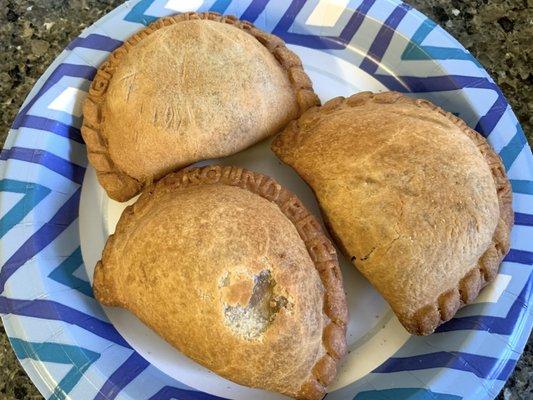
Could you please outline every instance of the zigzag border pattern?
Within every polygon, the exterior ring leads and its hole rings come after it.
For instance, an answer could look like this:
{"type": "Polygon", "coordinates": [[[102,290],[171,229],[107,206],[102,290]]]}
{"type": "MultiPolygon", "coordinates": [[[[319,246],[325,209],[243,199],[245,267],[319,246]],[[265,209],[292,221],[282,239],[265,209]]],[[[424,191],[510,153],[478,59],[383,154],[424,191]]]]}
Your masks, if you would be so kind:
{"type": "Polygon", "coordinates": [[[74,273],[83,263],[81,248],[79,247],[69,256],[48,275],[49,278],[59,283],[76,290],[84,294],[89,297],[93,297],[92,287],[88,281],[74,276],[74,273]]]}
{"type": "Polygon", "coordinates": [[[67,345],[63,343],[54,343],[50,342],[40,343],[34,343],[15,338],[9,338],[11,344],[18,358],[22,360],[28,358],[44,362],[64,364],[72,365],[72,367],[62,379],[57,384],[48,400],[63,400],[67,398],[68,393],[72,390],[92,364],[100,358],[100,354],[94,352],[77,346],[67,345]]]}
{"type": "MultiPolygon", "coordinates": [[[[50,189],[42,185],[35,183],[25,182],[9,179],[0,180],[0,192],[15,193],[23,194],[23,196],[0,220],[0,239],[16,225],[21,222],[23,218],[52,191],[50,189]]],[[[4,152],[3,150],[0,154],[0,161],[4,152]]]]}
{"type": "MultiPolygon", "coordinates": [[[[363,0],[351,15],[338,37],[301,34],[291,32],[307,2],[303,0],[292,0],[272,31],[281,36],[289,43],[330,51],[346,49],[374,7],[385,1],[396,5],[385,20],[358,66],[390,89],[416,93],[444,92],[469,88],[484,89],[496,93],[496,99],[486,114],[480,116],[476,129],[486,136],[493,134],[505,113],[512,114],[502,93],[488,75],[479,77],[449,73],[427,77],[411,76],[393,76],[378,72],[381,63],[388,63],[387,50],[401,23],[411,12],[410,6],[391,0],[363,0]]],[[[490,385],[501,385],[514,366],[515,359],[502,360],[475,354],[456,352],[436,353],[391,358],[372,374],[394,374],[431,368],[449,368],[467,372],[491,381],[490,385]],[[473,369],[468,367],[473,364],[477,366],[473,369]]],[[[69,306],[47,299],[23,300],[0,296],[0,313],[20,317],[40,318],[74,325],[127,349],[131,348],[109,322],[101,320],[69,306]]],[[[28,128],[49,132],[83,144],[79,128],[36,114],[34,109],[42,96],[65,76],[90,81],[96,72],[93,66],[67,63],[68,58],[54,69],[33,97],[26,102],[13,124],[13,129],[28,128]]],[[[77,219],[80,189],[78,188],[49,221],[33,233],[4,264],[0,272],[0,295],[13,274],[28,261],[48,245],[77,219]]],[[[531,329],[531,318],[527,318],[526,306],[531,303],[531,279],[529,278],[505,317],[475,316],[458,318],[440,329],[441,334],[456,330],[484,330],[516,341],[516,326],[519,319],[531,329]]],[[[451,41],[445,46],[426,46],[423,41],[436,30],[443,38],[447,35],[433,21],[422,19],[420,25],[408,42],[398,61],[405,62],[432,61],[441,59],[470,61],[479,67],[479,63],[465,50],[451,41]]],[[[76,185],[81,185],[85,168],[50,152],[16,146],[0,152],[0,161],[16,160],[53,171],[76,185]]],[[[130,357],[118,366],[94,398],[116,398],[128,384],[147,371],[148,362],[134,351],[130,357]]],[[[48,275],[50,279],[80,291],[88,296],[92,294],[85,281],[75,278],[72,274],[80,260],[78,249],[48,275]]],[[[76,48],[109,52],[121,45],[121,40],[90,32],[87,36],[74,39],[66,48],[73,53],[76,48]]],[[[122,20],[137,24],[148,24],[160,16],[146,14],[151,8],[161,9],[165,1],[142,0],[120,8],[130,7],[122,20]]],[[[515,124],[516,133],[500,152],[508,171],[524,149],[529,150],[520,126],[515,124]]],[[[200,392],[167,385],[163,387],[149,399],[220,399],[200,392]]],[[[26,210],[28,192],[34,196],[31,204],[34,208],[51,190],[35,182],[18,182],[19,187],[26,185],[26,194],[4,218],[16,207],[26,210]]],[[[274,1],[252,0],[241,14],[242,18],[254,22],[274,1]]],[[[519,263],[530,271],[533,263],[533,252],[514,248],[507,257],[507,261],[519,263]]],[[[530,175],[527,180],[520,176],[512,178],[513,192],[528,195],[533,195],[533,183],[530,175]]],[[[48,343],[32,343],[13,338],[14,347],[19,349],[21,358],[48,343]]],[[[75,386],[62,380],[51,398],[62,398],[75,386]]],[[[533,226],[533,216],[522,212],[517,214],[516,224],[527,227],[533,226]]],[[[216,0],[211,6],[211,10],[225,12],[231,4],[231,0],[216,0]]],[[[1,191],[15,191],[8,178],[2,181],[1,191]]],[[[16,225],[25,216],[17,214],[17,218],[9,217],[10,225],[16,225]]],[[[451,394],[437,394],[443,398],[456,399],[462,397],[451,394]]],[[[99,356],[93,353],[93,359],[81,373],[86,372],[99,356]]],[[[34,360],[46,361],[44,357],[34,354],[34,360]]],[[[359,388],[358,398],[368,392],[359,388]]],[[[51,344],[68,348],[69,344],[51,344]]],[[[398,389],[402,394],[411,388],[398,389]]],[[[162,382],[173,382],[167,378],[163,377],[162,382]]],[[[9,228],[3,234],[9,236],[9,228]]],[[[334,392],[327,397],[336,397],[334,392]]]]}
{"type": "Polygon", "coordinates": [[[482,67],[478,60],[473,57],[469,52],[463,49],[455,47],[444,47],[424,45],[423,42],[438,25],[433,20],[426,19],[425,21],[412,36],[411,41],[406,47],[401,56],[401,60],[466,60],[470,61],[480,68],[482,67]]]}

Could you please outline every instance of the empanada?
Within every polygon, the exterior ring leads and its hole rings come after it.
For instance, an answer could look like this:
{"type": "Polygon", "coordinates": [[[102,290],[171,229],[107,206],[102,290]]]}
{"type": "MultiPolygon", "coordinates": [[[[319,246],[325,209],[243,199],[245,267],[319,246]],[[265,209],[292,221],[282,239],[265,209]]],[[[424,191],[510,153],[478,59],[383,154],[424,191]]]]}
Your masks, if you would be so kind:
{"type": "Polygon", "coordinates": [[[160,19],[133,36],[111,54],[109,58],[99,69],[91,86],[84,106],[83,137],[87,144],[89,160],[96,170],[100,182],[112,199],[124,201],[134,196],[148,183],[161,177],[167,173],[200,160],[225,156],[238,152],[277,132],[309,107],[320,103],[297,55],[287,48],[280,38],[255,28],[252,24],[235,17],[209,13],[187,13],[160,19]]]}
{"type": "Polygon", "coordinates": [[[423,335],[432,333],[438,325],[452,318],[459,307],[474,300],[482,287],[495,278],[502,259],[509,249],[509,235],[513,220],[511,188],[500,160],[483,137],[469,127],[460,119],[425,100],[418,100],[393,92],[374,94],[367,92],[344,98],[335,98],[320,107],[311,108],[298,120],[291,123],[273,142],[272,149],[283,161],[293,167],[316,193],[328,227],[345,253],[389,303],[401,322],[409,332],[423,335]]]}
{"type": "Polygon", "coordinates": [[[97,264],[94,277],[95,296],[102,304],[127,308],[171,344],[196,361],[219,374],[240,384],[267,389],[303,399],[320,399],[335,375],[337,362],[346,352],[347,306],[335,250],[316,220],[296,197],[270,178],[238,167],[210,166],[171,174],[146,189],[136,203],[125,209],[113,235],[109,237],[101,261],[97,264]]]}

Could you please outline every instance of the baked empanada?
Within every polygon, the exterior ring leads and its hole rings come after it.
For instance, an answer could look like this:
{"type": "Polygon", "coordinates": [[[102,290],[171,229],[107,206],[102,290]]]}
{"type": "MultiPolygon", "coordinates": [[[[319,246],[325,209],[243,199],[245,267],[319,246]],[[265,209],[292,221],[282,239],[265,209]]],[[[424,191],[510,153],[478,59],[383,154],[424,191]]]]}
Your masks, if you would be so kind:
{"type": "Polygon", "coordinates": [[[375,94],[365,92],[346,98],[335,98],[320,107],[311,108],[298,120],[291,123],[273,142],[272,149],[283,161],[294,168],[316,193],[328,227],[345,253],[389,303],[401,322],[410,333],[425,335],[432,333],[438,325],[452,318],[459,307],[474,300],[482,288],[495,277],[502,259],[509,249],[509,235],[513,220],[511,188],[500,160],[483,137],[466,125],[462,120],[424,100],[416,100],[394,92],[375,94]]]}
{"type": "Polygon", "coordinates": [[[346,352],[347,306],[335,250],[316,220],[296,197],[268,177],[236,167],[211,166],[171,174],[146,189],[136,203],[125,209],[113,235],[109,237],[94,276],[95,297],[105,305],[124,307],[132,312],[171,344],[196,361],[224,377],[244,385],[266,389],[303,399],[320,399],[335,375],[337,362],[346,352]]]}
{"type": "Polygon", "coordinates": [[[206,13],[187,13],[160,19],[133,36],[111,54],[109,58],[99,69],[91,86],[84,106],[83,137],[87,144],[89,160],[96,170],[100,182],[112,199],[124,201],[134,196],[148,183],[170,172],[200,160],[225,156],[238,152],[277,132],[311,106],[320,104],[298,56],[288,49],[280,38],[255,28],[251,23],[210,12],[206,13]]]}

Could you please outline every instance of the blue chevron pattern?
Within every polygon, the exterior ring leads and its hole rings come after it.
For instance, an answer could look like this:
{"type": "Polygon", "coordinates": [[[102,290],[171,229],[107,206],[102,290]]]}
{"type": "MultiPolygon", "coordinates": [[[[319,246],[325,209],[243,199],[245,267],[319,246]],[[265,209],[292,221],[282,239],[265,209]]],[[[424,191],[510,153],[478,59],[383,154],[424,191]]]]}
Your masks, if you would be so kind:
{"type": "Polygon", "coordinates": [[[79,37],[73,40],[67,47],[68,50],[72,50],[79,47],[84,48],[105,51],[110,52],[120,46],[123,42],[103,35],[97,34],[90,34],[85,37],[79,37]]]}
{"type": "Polygon", "coordinates": [[[147,26],[151,22],[155,21],[158,17],[150,16],[146,15],[145,13],[148,8],[155,0],[143,0],[138,2],[133,7],[131,11],[126,15],[124,19],[131,22],[137,23],[141,23],[147,26]]]}
{"type": "Polygon", "coordinates": [[[264,10],[267,5],[269,2],[269,0],[253,0],[250,4],[245,10],[241,16],[241,19],[248,21],[255,21],[264,10]]]}
{"type": "Polygon", "coordinates": [[[360,68],[369,73],[374,73],[376,72],[383,57],[394,34],[394,30],[407,14],[411,7],[404,3],[398,5],[385,21],[380,29],[368,51],[368,53],[360,65],[360,68]]]}
{"type": "Polygon", "coordinates": [[[216,0],[215,2],[210,9],[213,11],[221,13],[224,13],[232,2],[232,0],[216,0]]]}
{"type": "MultiPolygon", "coordinates": [[[[23,197],[9,210],[5,214],[0,220],[0,238],[1,238],[25,217],[35,206],[50,193],[50,189],[42,185],[31,182],[25,182],[8,179],[0,180],[0,192],[17,193],[23,194],[23,197]]],[[[0,160],[2,157],[3,151],[0,155],[0,160]]]]}
{"type": "Polygon", "coordinates": [[[467,60],[482,68],[481,64],[467,51],[465,49],[454,47],[447,47],[423,45],[424,41],[432,31],[439,26],[432,20],[426,19],[424,23],[417,30],[412,37],[410,42],[406,47],[401,56],[402,60],[467,60]]]}
{"type": "Polygon", "coordinates": [[[200,392],[183,389],[169,386],[165,386],[159,391],[147,400],[171,400],[175,399],[186,400],[226,400],[220,397],[200,392]]]}
{"type": "Polygon", "coordinates": [[[518,263],[530,266],[533,264],[533,252],[521,250],[513,249],[511,249],[504,259],[504,261],[506,261],[518,263]]]}
{"type": "Polygon", "coordinates": [[[74,273],[83,263],[83,261],[80,246],[75,251],[48,275],[48,277],[57,282],[69,287],[77,290],[89,297],[93,297],[93,292],[90,283],[86,280],[76,277],[74,273]]]}
{"type": "Polygon", "coordinates": [[[500,359],[473,354],[458,352],[436,352],[434,353],[424,354],[411,357],[399,358],[390,358],[372,372],[377,373],[386,373],[402,371],[413,371],[434,368],[444,367],[468,372],[484,379],[491,380],[495,379],[505,381],[514,368],[516,360],[508,359],[503,365],[500,359]]]}
{"type": "Polygon", "coordinates": [[[529,226],[533,226],[533,215],[515,212],[515,225],[529,226]]]}
{"type": "Polygon", "coordinates": [[[15,160],[19,160],[44,166],[48,169],[53,171],[80,185],[82,184],[85,171],[85,167],[80,166],[46,151],[38,149],[33,149],[17,147],[13,147],[9,149],[3,149],[0,153],[0,160],[6,160],[10,159],[15,160]]]}
{"type": "Polygon", "coordinates": [[[49,244],[73,222],[78,218],[78,213],[79,199],[82,189],[78,189],[64,204],[56,214],[52,216],[50,220],[35,232],[2,266],[0,273],[0,294],[4,291],[5,285],[10,276],[14,274],[21,266],[49,244]]]}
{"type": "Polygon", "coordinates": [[[24,127],[49,131],[58,135],[67,137],[78,142],[83,143],[79,129],[47,118],[28,114],[37,100],[44,95],[47,91],[61,80],[64,76],[74,77],[91,80],[96,72],[95,68],[91,66],[63,63],[58,66],[51,74],[34,97],[28,101],[26,105],[21,110],[15,119],[12,128],[16,129],[24,127]]]}
{"type": "Polygon", "coordinates": [[[111,400],[115,399],[122,389],[143,372],[149,365],[149,363],[137,353],[134,352],[108,379],[93,400],[111,400]]]}
{"type": "Polygon", "coordinates": [[[68,394],[78,382],[83,375],[100,356],[100,354],[91,351],[80,347],[56,343],[33,343],[15,338],[10,338],[11,344],[18,358],[22,360],[28,358],[48,363],[54,363],[72,365],[72,368],[68,372],[57,384],[49,400],[63,400],[67,398],[68,394]]]}
{"type": "Polygon", "coordinates": [[[290,29],[293,24],[295,19],[306,4],[306,0],[292,1],[287,11],[272,32],[281,37],[288,43],[319,49],[344,49],[346,44],[350,42],[361,26],[364,20],[366,15],[373,5],[375,4],[376,0],[363,0],[359,6],[354,10],[351,17],[346,25],[338,37],[295,33],[290,32],[290,29]]]}
{"type": "MultiPolygon", "coordinates": [[[[94,299],[89,282],[74,275],[83,262],[78,243],[53,259],[55,264],[46,265],[48,287],[66,287],[71,295],[83,300],[73,305],[51,292],[37,298],[16,298],[17,290],[11,277],[27,274],[24,267],[54,246],[66,230],[76,226],[81,188],[85,171],[85,157],[68,156],[53,147],[37,148],[17,140],[17,134],[52,134],[56,143],[72,143],[71,151],[75,152],[83,142],[77,117],[59,119],[50,113],[47,102],[65,82],[84,91],[97,70],[75,54],[78,50],[88,57],[113,50],[122,44],[127,32],[132,32],[173,11],[167,7],[168,0],[138,0],[129,2],[69,44],[63,59],[52,66],[20,111],[12,126],[10,146],[0,153],[1,170],[0,193],[15,193],[23,196],[8,210],[1,201],[0,237],[3,245],[12,242],[16,226],[22,223],[30,212],[38,210],[43,222],[24,236],[21,244],[1,254],[0,287],[0,313],[24,327],[37,320],[47,323],[53,330],[69,332],[60,342],[33,340],[30,329],[17,331],[7,322],[6,329],[13,336],[11,340],[18,357],[30,361],[41,369],[50,364],[71,365],[71,369],[60,377],[51,367],[48,372],[58,384],[50,398],[56,400],[65,398],[79,386],[83,374],[89,379],[107,370],[106,379],[85,396],[96,400],[128,398],[130,388],[142,382],[151,382],[134,397],[150,400],[191,399],[217,400],[222,398],[195,390],[163,374],[133,349],[107,319],[94,299]],[[53,194],[64,199],[57,209],[50,211],[43,206],[53,194]],[[32,179],[20,179],[9,165],[24,165],[32,179]],[[41,176],[56,175],[63,186],[59,192],[41,176]],[[95,347],[81,348],[77,343],[77,336],[95,347]],[[121,349],[120,356],[107,357],[110,348],[121,349]]],[[[476,118],[470,123],[488,139],[498,138],[500,155],[509,174],[515,196],[516,225],[533,234],[533,159],[522,130],[500,90],[475,59],[432,21],[396,0],[352,0],[333,27],[306,26],[306,19],[319,2],[302,0],[205,0],[199,9],[234,13],[282,37],[287,43],[316,49],[341,58],[367,73],[388,88],[421,96],[434,96],[452,107],[451,111],[461,116],[463,108],[453,109],[457,95],[468,104],[488,104],[480,112],[471,107],[476,118]],[[474,75],[460,67],[461,61],[478,71],[474,75]],[[400,42],[404,47],[391,52],[391,44],[400,42]],[[368,42],[361,50],[361,37],[368,42]],[[478,101],[488,97],[491,102],[478,101]]],[[[533,244],[513,247],[506,259],[505,273],[512,274],[512,284],[518,294],[510,305],[493,304],[475,315],[461,316],[440,327],[437,334],[425,339],[432,349],[428,352],[406,346],[400,355],[395,355],[364,378],[328,395],[327,399],[429,399],[456,400],[473,396],[460,380],[479,382],[489,393],[496,393],[512,370],[533,323],[531,311],[533,244]],[[477,333],[503,349],[499,358],[472,347],[440,351],[439,346],[446,337],[457,332],[474,337],[477,333]],[[422,387],[431,370],[434,374],[428,387],[422,387]],[[391,389],[387,382],[395,382],[399,388],[391,389]]],[[[38,263],[49,262],[43,257],[38,263]]],[[[43,379],[34,374],[32,379],[43,379]]]]}
{"type": "Polygon", "coordinates": [[[505,317],[484,316],[484,315],[461,317],[456,317],[448,323],[440,326],[436,332],[447,332],[459,330],[482,330],[497,334],[506,335],[511,335],[518,322],[519,318],[523,318],[523,306],[527,303],[531,290],[533,279],[529,279],[522,291],[513,304],[505,317]]]}
{"type": "Polygon", "coordinates": [[[127,348],[131,348],[129,345],[109,322],[97,318],[84,312],[52,300],[39,299],[29,300],[14,299],[0,296],[0,314],[22,316],[44,319],[48,320],[63,321],[71,325],[75,325],[111,342],[127,348]]]}
{"type": "Polygon", "coordinates": [[[419,388],[402,388],[400,389],[372,390],[359,393],[353,400],[389,400],[393,399],[398,400],[461,400],[460,396],[438,393],[433,392],[427,389],[419,388]]]}
{"type": "Polygon", "coordinates": [[[514,193],[519,193],[529,195],[533,195],[533,181],[529,180],[516,179],[512,179],[510,180],[513,190],[514,193]]]}
{"type": "Polygon", "coordinates": [[[517,123],[515,128],[516,132],[515,134],[505,147],[499,153],[504,165],[507,171],[509,170],[520,153],[524,148],[528,144],[521,126],[517,123]]]}

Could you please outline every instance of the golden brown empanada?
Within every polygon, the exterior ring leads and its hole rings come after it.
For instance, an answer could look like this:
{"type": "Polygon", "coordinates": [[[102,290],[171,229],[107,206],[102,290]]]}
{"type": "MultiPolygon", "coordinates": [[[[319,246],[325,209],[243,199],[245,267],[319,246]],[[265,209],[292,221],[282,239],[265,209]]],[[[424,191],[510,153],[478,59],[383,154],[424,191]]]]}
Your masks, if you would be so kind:
{"type": "Polygon", "coordinates": [[[124,201],[134,196],[148,183],[176,169],[204,159],[226,156],[240,151],[277,132],[309,107],[320,103],[298,57],[288,49],[280,38],[255,28],[252,24],[235,17],[209,13],[187,13],[160,19],[133,36],[111,54],[109,58],[99,69],[92,84],[84,106],[83,138],[87,144],[89,160],[96,170],[100,182],[112,199],[124,201]]]}
{"type": "Polygon", "coordinates": [[[314,190],[328,226],[345,253],[389,303],[401,322],[409,332],[423,335],[432,333],[438,325],[452,318],[459,307],[474,300],[481,289],[496,276],[501,261],[509,248],[509,234],[513,221],[511,189],[500,160],[483,137],[467,126],[462,120],[424,100],[416,100],[394,92],[375,94],[365,92],[346,98],[334,98],[321,107],[311,108],[298,120],[291,123],[273,143],[272,149],[283,161],[293,167],[314,190]]]}
{"type": "Polygon", "coordinates": [[[127,308],[171,344],[196,361],[219,374],[240,384],[267,389],[303,399],[320,399],[335,375],[337,362],[346,352],[347,307],[335,250],[316,220],[296,197],[270,178],[238,167],[211,166],[171,174],[146,189],[136,203],[125,209],[113,235],[109,236],[101,261],[97,264],[94,277],[95,296],[102,304],[127,308]]]}

